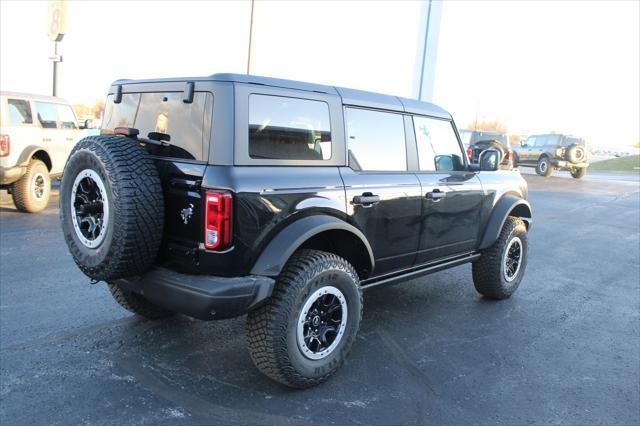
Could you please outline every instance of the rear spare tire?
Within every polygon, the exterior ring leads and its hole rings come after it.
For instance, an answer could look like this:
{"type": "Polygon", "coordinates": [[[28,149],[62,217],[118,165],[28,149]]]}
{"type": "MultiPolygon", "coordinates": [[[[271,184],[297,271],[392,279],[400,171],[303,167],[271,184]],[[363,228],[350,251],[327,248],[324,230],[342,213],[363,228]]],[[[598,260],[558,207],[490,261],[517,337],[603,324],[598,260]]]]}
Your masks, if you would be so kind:
{"type": "Polygon", "coordinates": [[[162,236],[164,217],[164,202],[160,178],[152,159],[136,141],[120,136],[91,136],[81,140],[73,149],[65,167],[60,189],[60,215],[64,237],[74,260],[83,273],[95,280],[112,280],[141,274],[149,268],[156,258],[162,236]]]}
{"type": "Polygon", "coordinates": [[[584,147],[578,144],[573,144],[566,148],[565,154],[566,160],[572,163],[581,163],[585,161],[586,155],[584,147]]]}

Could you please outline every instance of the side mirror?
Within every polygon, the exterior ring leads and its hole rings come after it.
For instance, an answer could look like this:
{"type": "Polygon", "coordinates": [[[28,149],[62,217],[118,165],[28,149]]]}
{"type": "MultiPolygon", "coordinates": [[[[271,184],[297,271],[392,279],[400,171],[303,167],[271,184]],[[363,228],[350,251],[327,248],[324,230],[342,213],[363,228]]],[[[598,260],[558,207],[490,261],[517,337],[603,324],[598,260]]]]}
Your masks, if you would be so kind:
{"type": "Polygon", "coordinates": [[[93,120],[91,119],[86,119],[82,125],[80,125],[80,129],[93,129],[94,127],[93,120]]]}
{"type": "Polygon", "coordinates": [[[500,151],[493,149],[487,149],[480,153],[478,162],[481,171],[497,171],[499,167],[500,159],[500,151]]]}

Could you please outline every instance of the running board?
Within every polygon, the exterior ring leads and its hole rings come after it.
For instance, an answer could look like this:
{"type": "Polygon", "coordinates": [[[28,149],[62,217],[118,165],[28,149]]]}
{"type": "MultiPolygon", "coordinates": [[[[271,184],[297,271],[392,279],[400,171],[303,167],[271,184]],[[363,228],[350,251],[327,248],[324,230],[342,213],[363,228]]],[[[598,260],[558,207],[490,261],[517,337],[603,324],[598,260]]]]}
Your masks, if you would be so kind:
{"type": "Polygon", "coordinates": [[[421,276],[433,273],[474,261],[475,260],[480,257],[480,253],[472,252],[467,254],[450,258],[416,268],[411,268],[374,278],[363,280],[361,283],[361,288],[366,289],[383,285],[393,284],[402,281],[417,278],[421,276]]]}

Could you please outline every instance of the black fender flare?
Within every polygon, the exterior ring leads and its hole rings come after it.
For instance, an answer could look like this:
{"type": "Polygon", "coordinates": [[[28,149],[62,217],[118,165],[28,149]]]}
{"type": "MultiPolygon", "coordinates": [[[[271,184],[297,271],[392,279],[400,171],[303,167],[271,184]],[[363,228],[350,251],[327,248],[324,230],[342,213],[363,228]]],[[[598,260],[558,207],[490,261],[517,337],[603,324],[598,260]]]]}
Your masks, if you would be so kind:
{"type": "Polygon", "coordinates": [[[375,263],[372,249],[364,234],[355,227],[344,221],[332,216],[322,215],[314,215],[302,218],[290,224],[280,231],[267,245],[262,251],[251,271],[251,275],[270,276],[274,277],[278,276],[285,264],[294,252],[306,241],[313,236],[325,231],[336,230],[341,230],[349,232],[353,234],[361,240],[368,252],[371,263],[371,270],[373,270],[375,263]]]}
{"type": "Polygon", "coordinates": [[[513,194],[506,194],[495,205],[488,221],[478,249],[484,249],[490,247],[498,238],[504,224],[510,215],[518,217],[525,221],[528,230],[532,223],[532,212],[530,204],[525,200],[513,194]]]}
{"type": "Polygon", "coordinates": [[[49,160],[51,164],[47,164],[47,166],[51,171],[52,165],[51,161],[51,156],[46,149],[41,146],[35,145],[29,145],[23,149],[18,159],[17,164],[21,166],[27,166],[32,158],[36,152],[41,151],[45,153],[49,160]]]}

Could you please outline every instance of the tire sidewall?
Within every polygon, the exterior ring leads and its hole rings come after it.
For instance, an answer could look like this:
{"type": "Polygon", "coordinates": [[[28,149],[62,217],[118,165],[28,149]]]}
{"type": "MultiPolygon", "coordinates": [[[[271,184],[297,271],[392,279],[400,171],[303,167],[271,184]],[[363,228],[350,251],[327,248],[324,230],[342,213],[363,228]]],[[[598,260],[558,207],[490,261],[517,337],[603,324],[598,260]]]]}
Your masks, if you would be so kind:
{"type": "Polygon", "coordinates": [[[322,271],[307,282],[300,293],[296,298],[295,303],[288,320],[286,337],[288,354],[290,363],[298,373],[306,377],[313,378],[325,376],[338,368],[348,353],[354,341],[359,327],[361,307],[360,289],[358,285],[348,273],[342,270],[333,268],[322,271]],[[322,359],[314,360],[308,358],[299,350],[297,332],[298,320],[302,309],[307,300],[315,291],[324,286],[334,286],[342,292],[346,300],[348,312],[345,331],[338,345],[332,352],[322,359]]]}
{"type": "Polygon", "coordinates": [[[523,225],[514,225],[504,241],[500,253],[500,278],[502,287],[505,293],[509,295],[513,294],[519,286],[524,276],[527,264],[528,252],[528,245],[526,229],[523,229],[523,225]],[[522,250],[521,261],[520,267],[515,278],[511,281],[507,281],[505,277],[505,265],[504,258],[510,242],[516,237],[520,238],[522,250]]]}
{"type": "Polygon", "coordinates": [[[551,164],[548,158],[544,157],[539,160],[536,170],[539,175],[547,177],[551,174],[551,164]],[[542,164],[546,164],[545,165],[544,171],[543,168],[542,164]]]}
{"type": "Polygon", "coordinates": [[[81,149],[72,154],[66,165],[60,188],[60,210],[62,218],[62,227],[70,250],[78,262],[89,268],[98,266],[108,257],[113,245],[114,224],[118,215],[116,209],[114,192],[106,171],[102,165],[97,152],[85,149],[81,149]],[[72,222],[71,207],[71,198],[73,190],[73,185],[78,174],[85,169],[91,169],[99,175],[105,186],[110,216],[106,229],[107,234],[102,242],[98,247],[92,248],[86,246],[81,242],[76,233],[72,222]]]}
{"type": "Polygon", "coordinates": [[[40,161],[35,161],[31,167],[28,179],[28,190],[27,194],[30,204],[32,204],[35,211],[40,211],[47,207],[51,192],[51,183],[48,169],[44,163],[40,161]],[[42,174],[44,181],[44,190],[43,197],[39,199],[36,196],[34,192],[34,180],[37,174],[42,174]]]}

